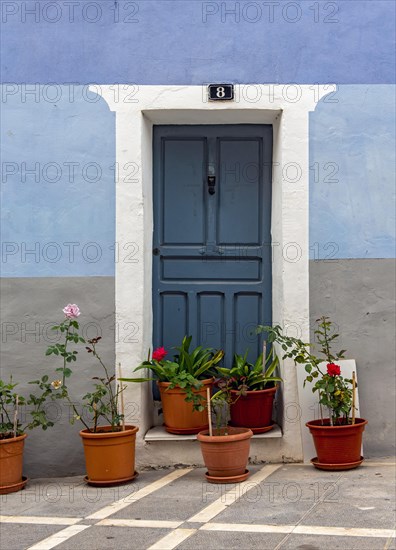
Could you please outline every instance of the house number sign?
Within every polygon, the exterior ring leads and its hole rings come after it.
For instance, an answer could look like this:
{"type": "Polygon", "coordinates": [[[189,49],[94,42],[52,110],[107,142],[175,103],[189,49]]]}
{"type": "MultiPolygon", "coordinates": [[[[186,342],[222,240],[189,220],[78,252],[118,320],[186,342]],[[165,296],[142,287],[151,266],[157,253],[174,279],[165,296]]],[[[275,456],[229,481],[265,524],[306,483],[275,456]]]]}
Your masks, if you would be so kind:
{"type": "Polygon", "coordinates": [[[219,101],[234,100],[234,84],[209,84],[208,87],[208,99],[212,101],[219,101]]]}

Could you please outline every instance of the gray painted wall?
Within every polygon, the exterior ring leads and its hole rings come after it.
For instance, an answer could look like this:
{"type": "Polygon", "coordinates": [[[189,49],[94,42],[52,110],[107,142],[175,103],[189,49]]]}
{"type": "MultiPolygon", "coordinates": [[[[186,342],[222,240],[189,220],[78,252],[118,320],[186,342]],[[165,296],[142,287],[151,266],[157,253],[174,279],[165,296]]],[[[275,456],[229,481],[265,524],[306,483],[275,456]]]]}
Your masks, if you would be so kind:
{"type": "MultiPolygon", "coordinates": [[[[91,338],[101,334],[102,340],[98,348],[103,360],[110,368],[114,367],[115,348],[114,343],[114,306],[115,298],[114,277],[58,278],[23,278],[1,279],[1,322],[2,334],[1,357],[1,377],[7,379],[11,372],[14,380],[27,382],[48,373],[51,380],[60,377],[53,371],[62,365],[60,359],[53,356],[45,357],[45,351],[56,333],[50,331],[48,327],[61,321],[64,317],[61,309],[68,303],[77,303],[82,313],[78,320],[85,337],[91,338]]],[[[69,422],[69,406],[57,404],[55,408],[51,409],[53,415],[58,418],[54,427],[44,431],[39,428],[29,432],[26,444],[24,475],[31,477],[82,474],[85,468],[82,446],[78,433],[82,426],[80,422],[72,426],[69,422]]],[[[78,402],[84,394],[92,388],[91,378],[100,372],[91,356],[81,347],[79,360],[73,368],[73,374],[68,384],[73,400],[78,402]]],[[[31,390],[26,384],[19,387],[31,390]]]]}
{"type": "MultiPolygon", "coordinates": [[[[395,281],[395,260],[366,260],[310,261],[310,294],[312,321],[324,314],[329,315],[337,325],[341,335],[339,346],[348,350],[347,357],[356,359],[359,379],[359,392],[362,415],[369,420],[365,435],[365,457],[394,454],[395,448],[395,281]]],[[[102,357],[109,366],[114,365],[114,279],[109,277],[75,278],[25,278],[1,279],[1,326],[2,330],[1,375],[4,379],[12,372],[14,380],[28,381],[46,373],[51,373],[60,364],[50,357],[43,356],[52,333],[45,328],[62,320],[62,308],[69,302],[79,304],[82,313],[79,319],[82,329],[89,338],[101,334],[103,339],[101,343],[102,357]]],[[[84,470],[83,452],[79,436],[80,424],[70,426],[68,408],[63,406],[55,427],[45,432],[36,430],[27,437],[24,473],[30,477],[82,474],[84,470]]],[[[72,394],[77,402],[91,387],[91,378],[98,373],[90,356],[82,351],[69,386],[72,394]]],[[[120,332],[119,337],[128,337],[120,332]]]]}
{"type": "Polygon", "coordinates": [[[395,405],[396,401],[395,384],[395,259],[342,259],[331,261],[310,261],[310,308],[312,321],[323,315],[327,315],[338,325],[340,349],[347,349],[346,358],[356,359],[359,384],[359,397],[361,414],[369,421],[364,437],[364,452],[366,457],[393,455],[395,451],[395,405]]]}

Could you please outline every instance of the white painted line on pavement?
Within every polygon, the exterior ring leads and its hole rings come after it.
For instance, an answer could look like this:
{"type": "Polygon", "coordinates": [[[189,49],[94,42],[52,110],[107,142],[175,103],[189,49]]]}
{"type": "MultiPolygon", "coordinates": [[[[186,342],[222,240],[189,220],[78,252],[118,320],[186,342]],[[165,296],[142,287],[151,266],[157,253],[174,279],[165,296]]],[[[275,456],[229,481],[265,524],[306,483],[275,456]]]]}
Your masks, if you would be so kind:
{"type": "Polygon", "coordinates": [[[133,527],[156,528],[175,529],[179,527],[185,521],[177,521],[155,520],[147,520],[125,519],[104,519],[95,524],[95,526],[103,526],[126,527],[133,527]]]}
{"type": "Polygon", "coordinates": [[[275,533],[288,534],[292,532],[295,526],[293,525],[274,525],[240,524],[216,523],[207,523],[200,527],[200,530],[209,531],[217,531],[240,532],[263,533],[275,533]]]}
{"type": "Polygon", "coordinates": [[[155,543],[146,550],[172,550],[178,546],[182,542],[188,538],[192,535],[198,531],[195,529],[177,529],[170,533],[155,543]]]}
{"type": "Polygon", "coordinates": [[[88,516],[86,519],[104,519],[143,498],[164,487],[173,481],[187,474],[192,471],[192,468],[187,468],[185,469],[178,469],[143,488],[139,490],[135,493],[131,493],[123,498],[107,506],[88,516]]]}
{"type": "Polygon", "coordinates": [[[293,525],[250,524],[207,523],[200,527],[200,530],[211,531],[245,532],[260,533],[279,533],[292,534],[317,535],[343,537],[347,536],[356,537],[386,538],[395,536],[395,531],[391,529],[359,528],[346,528],[340,527],[301,525],[297,526],[293,525]]]}
{"type": "Polygon", "coordinates": [[[79,533],[92,526],[88,525],[72,525],[56,533],[28,548],[27,550],[49,550],[62,543],[79,533]]]}
{"type": "Polygon", "coordinates": [[[393,540],[396,536],[396,529],[395,529],[392,536],[389,537],[384,546],[383,550],[389,550],[391,545],[392,543],[393,545],[393,540]]]}
{"type": "Polygon", "coordinates": [[[223,511],[229,506],[233,504],[250,489],[252,489],[254,485],[259,483],[268,477],[277,470],[282,467],[282,464],[269,464],[264,467],[246,481],[238,484],[230,484],[228,490],[219,498],[186,521],[206,523],[223,511]]]}
{"type": "Polygon", "coordinates": [[[303,534],[339,536],[366,537],[389,538],[387,537],[395,536],[395,531],[391,529],[361,528],[349,528],[325,526],[297,525],[293,531],[293,534],[303,534]]]}
{"type": "Polygon", "coordinates": [[[59,525],[73,525],[77,523],[83,519],[82,517],[78,518],[56,517],[29,516],[14,516],[0,515],[0,521],[4,523],[29,524],[36,524],[59,525]]]}

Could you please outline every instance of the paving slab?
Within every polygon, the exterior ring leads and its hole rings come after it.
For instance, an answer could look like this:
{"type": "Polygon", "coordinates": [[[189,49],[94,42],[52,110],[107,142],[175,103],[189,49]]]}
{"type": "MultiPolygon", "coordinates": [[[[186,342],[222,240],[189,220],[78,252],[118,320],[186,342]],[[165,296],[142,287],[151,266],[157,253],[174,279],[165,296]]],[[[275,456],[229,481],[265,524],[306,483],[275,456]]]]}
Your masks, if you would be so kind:
{"type": "Polygon", "coordinates": [[[165,529],[132,528],[124,527],[96,526],[87,529],[55,547],[59,550],[139,550],[148,548],[170,532],[170,530],[165,529]]]}
{"type": "Polygon", "coordinates": [[[1,550],[38,550],[54,548],[64,550],[140,550],[207,549],[314,550],[396,550],[392,535],[395,524],[395,465],[387,461],[379,461],[348,472],[328,472],[316,470],[311,465],[256,465],[250,467],[253,476],[241,484],[219,485],[208,483],[204,476],[206,469],[174,469],[142,472],[134,483],[112,488],[98,488],[86,486],[81,477],[32,480],[24,491],[0,497],[2,520],[0,544],[1,550]]]}
{"type": "Polygon", "coordinates": [[[25,550],[43,539],[60,531],[64,528],[63,526],[41,525],[13,524],[1,524],[0,546],[1,550],[25,550]]]}
{"type": "Polygon", "coordinates": [[[332,526],[350,528],[358,528],[389,529],[393,527],[395,522],[395,509],[394,504],[387,503],[381,500],[375,500],[362,498],[359,506],[351,501],[351,503],[327,503],[319,504],[310,512],[305,516],[301,522],[302,525],[311,525],[332,526]]]}
{"type": "Polygon", "coordinates": [[[24,490],[7,495],[0,495],[0,510],[2,514],[11,515],[17,514],[22,515],[43,516],[84,517],[100,509],[116,500],[122,499],[132,502],[134,493],[166,475],[171,470],[154,470],[141,473],[133,482],[115,487],[93,487],[86,484],[81,476],[66,478],[53,478],[43,479],[39,478],[29,481],[24,490]]]}
{"type": "Polygon", "coordinates": [[[277,545],[284,539],[284,535],[274,534],[246,533],[213,532],[199,531],[177,546],[177,550],[199,550],[203,549],[210,550],[226,550],[230,549],[247,550],[253,549],[262,550],[274,550],[277,545]]]}
{"type": "Polygon", "coordinates": [[[270,524],[274,525],[285,524],[294,524],[301,521],[305,515],[311,508],[312,504],[306,501],[294,502],[275,502],[270,500],[267,495],[262,496],[255,502],[249,501],[248,495],[245,495],[240,501],[228,507],[214,518],[215,523],[227,523],[256,524],[270,524]]]}
{"type": "MultiPolygon", "coordinates": [[[[193,516],[203,508],[215,500],[224,496],[225,492],[237,486],[218,484],[212,484],[207,482],[205,476],[206,468],[197,468],[181,478],[158,490],[154,493],[118,512],[110,517],[115,518],[142,518],[154,520],[177,520],[186,521],[193,516]]],[[[259,470],[260,466],[252,466],[249,471],[253,474],[259,470]]]]}
{"type": "Polygon", "coordinates": [[[310,535],[292,535],[276,550],[395,550],[395,545],[392,541],[390,546],[385,546],[388,540],[381,538],[351,537],[318,536],[310,535]]]}

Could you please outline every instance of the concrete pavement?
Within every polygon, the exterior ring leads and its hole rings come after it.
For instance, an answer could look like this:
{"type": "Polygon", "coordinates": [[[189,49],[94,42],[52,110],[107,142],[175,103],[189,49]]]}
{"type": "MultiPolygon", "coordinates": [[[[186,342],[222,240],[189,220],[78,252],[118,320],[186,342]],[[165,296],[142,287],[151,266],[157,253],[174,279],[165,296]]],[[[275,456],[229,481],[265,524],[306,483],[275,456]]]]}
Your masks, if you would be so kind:
{"type": "Polygon", "coordinates": [[[81,477],[31,480],[22,492],[1,496],[0,550],[75,550],[131,550],[213,549],[308,550],[390,550],[395,549],[395,460],[391,458],[366,460],[359,469],[343,472],[324,472],[302,464],[270,464],[249,466],[252,475],[246,482],[236,485],[213,485],[206,482],[203,468],[142,471],[135,481],[127,485],[110,488],[88,487],[81,477]]]}

